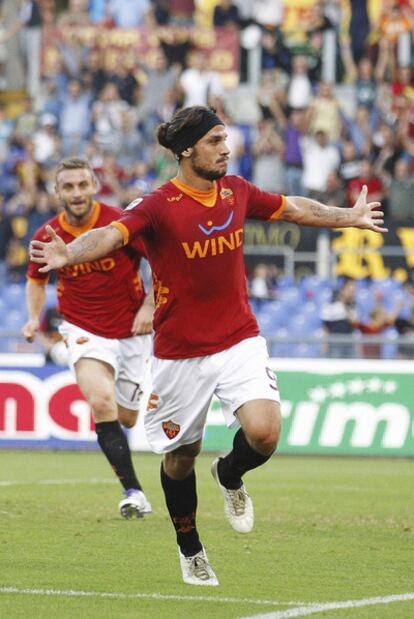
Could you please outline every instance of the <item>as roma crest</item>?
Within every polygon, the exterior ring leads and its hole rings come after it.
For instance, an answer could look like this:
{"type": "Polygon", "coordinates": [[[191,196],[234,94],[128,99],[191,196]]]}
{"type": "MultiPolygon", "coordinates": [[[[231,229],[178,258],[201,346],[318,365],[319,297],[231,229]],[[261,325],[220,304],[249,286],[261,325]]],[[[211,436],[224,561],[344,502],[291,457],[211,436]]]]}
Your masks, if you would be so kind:
{"type": "Polygon", "coordinates": [[[162,423],[162,427],[164,432],[169,439],[171,440],[175,438],[179,433],[181,428],[179,424],[177,424],[171,420],[162,423]]]}

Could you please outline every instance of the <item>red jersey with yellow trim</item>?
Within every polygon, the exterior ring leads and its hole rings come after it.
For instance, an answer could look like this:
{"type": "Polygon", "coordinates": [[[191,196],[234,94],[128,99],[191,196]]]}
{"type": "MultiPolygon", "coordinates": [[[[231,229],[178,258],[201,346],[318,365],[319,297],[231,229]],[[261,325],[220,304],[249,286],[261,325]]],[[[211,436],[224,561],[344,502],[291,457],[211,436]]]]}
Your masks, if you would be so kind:
{"type": "Polygon", "coordinates": [[[211,192],[196,191],[174,179],[147,196],[132,203],[123,213],[122,217],[112,224],[120,230],[126,245],[140,235],[144,236],[149,261],[152,269],[156,299],[154,352],[157,357],[171,359],[204,356],[219,352],[247,338],[255,336],[260,332],[248,302],[243,251],[244,222],[246,218],[268,220],[280,218],[285,206],[285,197],[264,192],[238,176],[226,176],[216,182],[211,192]]]}
{"type": "MultiPolygon", "coordinates": [[[[106,256],[95,261],[64,267],[57,272],[57,286],[59,310],[65,320],[99,336],[114,339],[130,337],[132,324],[136,313],[142,304],[145,294],[141,278],[138,273],[141,257],[146,255],[145,247],[141,239],[136,239],[132,245],[113,252],[106,256]]],[[[67,220],[64,211],[47,222],[67,244],[76,237],[93,228],[106,226],[123,213],[121,209],[94,202],[89,220],[86,224],[80,227],[71,225],[67,220]]],[[[41,265],[29,261],[27,277],[42,284],[48,280],[48,274],[38,272],[41,265]]],[[[33,238],[44,241],[49,239],[44,225],[38,229],[33,238]]]]}

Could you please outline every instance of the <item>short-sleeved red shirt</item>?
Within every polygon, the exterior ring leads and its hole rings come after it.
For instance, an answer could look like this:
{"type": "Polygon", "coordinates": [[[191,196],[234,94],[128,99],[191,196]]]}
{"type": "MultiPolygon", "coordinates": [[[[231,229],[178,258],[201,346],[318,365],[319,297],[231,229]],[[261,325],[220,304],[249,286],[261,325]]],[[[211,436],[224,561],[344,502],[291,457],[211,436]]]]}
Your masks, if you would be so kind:
{"type": "Polygon", "coordinates": [[[198,192],[175,180],[167,183],[149,195],[132,203],[119,220],[112,224],[122,232],[125,244],[143,234],[153,276],[156,299],[154,352],[157,357],[171,359],[205,356],[221,351],[247,338],[258,334],[258,327],[248,302],[243,251],[244,222],[246,218],[269,220],[279,218],[286,206],[283,196],[263,192],[240,177],[226,176],[216,182],[212,192],[198,192]]]}
{"type": "MultiPolygon", "coordinates": [[[[130,337],[133,320],[144,299],[145,293],[138,271],[141,257],[146,255],[145,247],[141,239],[136,239],[132,246],[115,251],[93,262],[64,267],[57,272],[57,284],[59,311],[64,319],[94,334],[108,338],[121,338],[130,337]]],[[[67,220],[64,212],[51,219],[48,223],[67,244],[76,237],[90,229],[105,226],[121,216],[123,210],[95,202],[88,222],[82,227],[72,226],[67,220]]],[[[38,272],[42,265],[29,261],[27,277],[40,283],[47,281],[49,275],[38,272]]],[[[32,238],[40,240],[49,240],[43,224],[32,238]]]]}

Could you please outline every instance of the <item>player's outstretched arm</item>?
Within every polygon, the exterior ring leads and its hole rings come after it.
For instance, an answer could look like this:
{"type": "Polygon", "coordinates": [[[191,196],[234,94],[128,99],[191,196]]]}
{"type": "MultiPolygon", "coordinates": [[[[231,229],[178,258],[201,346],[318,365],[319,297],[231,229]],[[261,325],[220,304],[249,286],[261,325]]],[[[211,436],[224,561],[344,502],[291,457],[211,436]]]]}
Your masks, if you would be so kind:
{"type": "Polygon", "coordinates": [[[121,232],[114,227],[108,226],[91,230],[81,235],[69,244],[65,244],[52,227],[46,225],[46,230],[52,240],[49,242],[45,242],[38,240],[32,240],[30,247],[30,257],[33,262],[44,264],[44,266],[38,270],[41,272],[48,272],[54,269],[59,269],[67,265],[77,264],[92,261],[104,256],[118,248],[122,247],[123,241],[121,232]]]}
{"type": "Polygon", "coordinates": [[[338,228],[353,227],[370,230],[381,233],[388,232],[387,228],[383,227],[384,221],[384,213],[380,210],[374,210],[382,205],[378,202],[367,203],[366,199],[367,195],[367,187],[364,186],[352,208],[328,206],[309,198],[288,196],[286,199],[286,206],[281,219],[303,225],[332,228],[338,228]]]}
{"type": "Polygon", "coordinates": [[[39,329],[40,323],[40,317],[44,307],[46,299],[46,292],[45,288],[46,282],[36,282],[28,280],[26,286],[26,303],[28,315],[28,319],[21,331],[22,336],[29,342],[33,341],[39,329]]]}

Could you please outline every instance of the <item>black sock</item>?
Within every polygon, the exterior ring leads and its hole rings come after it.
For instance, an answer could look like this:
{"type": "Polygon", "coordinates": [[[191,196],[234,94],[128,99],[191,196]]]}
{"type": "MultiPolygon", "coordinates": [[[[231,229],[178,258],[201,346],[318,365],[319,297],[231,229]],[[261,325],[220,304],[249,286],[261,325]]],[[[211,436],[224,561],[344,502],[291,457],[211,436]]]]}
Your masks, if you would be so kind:
{"type": "Polygon", "coordinates": [[[135,474],[132,462],[131,454],[126,436],[123,431],[118,421],[96,423],[96,432],[99,445],[120,481],[125,490],[132,489],[143,490],[135,474]]]}
{"type": "Polygon", "coordinates": [[[175,480],[166,475],[161,462],[161,483],[164,493],[167,507],[176,532],[177,541],[182,553],[186,556],[191,556],[199,552],[202,548],[196,526],[196,519],[197,501],[195,472],[193,471],[183,480],[175,480]]]}
{"type": "Polygon", "coordinates": [[[265,456],[253,449],[249,444],[241,427],[234,436],[232,451],[225,457],[219,459],[218,468],[219,479],[223,486],[229,489],[237,489],[241,487],[242,483],[241,479],[244,473],[258,467],[266,462],[272,455],[265,456]]]}

